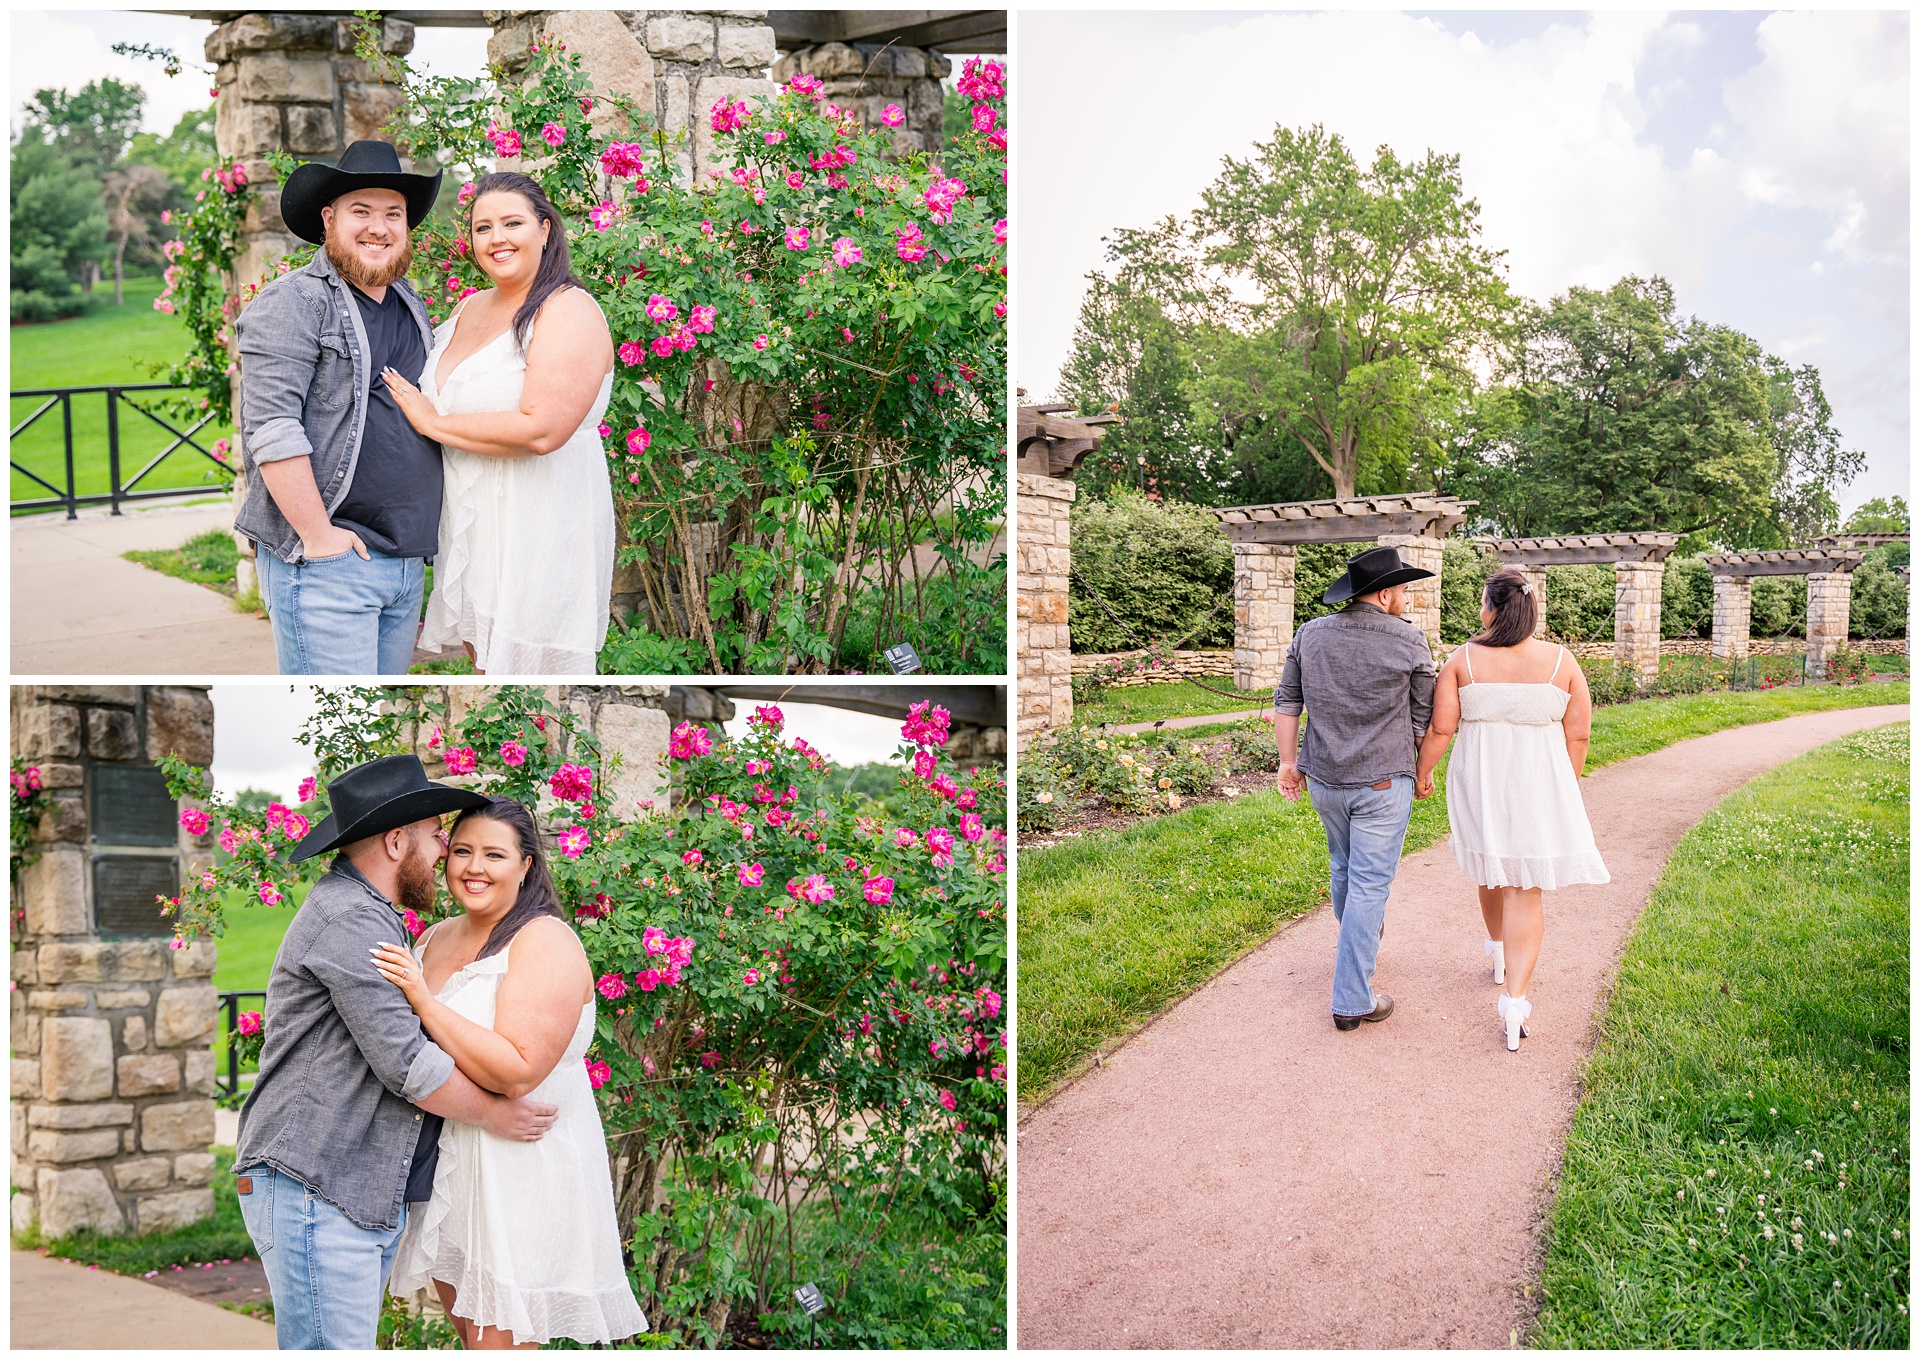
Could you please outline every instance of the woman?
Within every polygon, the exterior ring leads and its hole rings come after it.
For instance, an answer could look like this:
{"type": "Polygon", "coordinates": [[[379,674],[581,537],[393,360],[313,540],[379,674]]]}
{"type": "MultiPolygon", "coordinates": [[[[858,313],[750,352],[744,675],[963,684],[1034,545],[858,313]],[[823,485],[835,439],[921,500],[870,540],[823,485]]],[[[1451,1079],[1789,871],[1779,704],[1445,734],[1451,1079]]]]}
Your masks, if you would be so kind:
{"type": "Polygon", "coordinates": [[[647,1328],[625,1275],[604,1132],[583,1060],[594,1034],[595,1008],[590,965],[560,910],[530,812],[517,801],[499,799],[460,815],[448,836],[446,886],[465,914],[438,923],[421,938],[419,960],[398,944],[375,949],[375,968],[402,989],[428,1034],[474,1082],[507,1096],[524,1096],[560,1107],[550,1131],[537,1142],[504,1141],[475,1126],[448,1122],[441,1133],[431,1199],[410,1218],[398,1246],[389,1289],[398,1295],[432,1284],[467,1348],[531,1348],[561,1337],[584,1343],[611,1342],[647,1328]]]}
{"type": "Polygon", "coordinates": [[[495,286],[467,297],[438,329],[417,389],[392,369],[383,375],[406,417],[421,434],[444,445],[444,489],[438,553],[421,645],[440,651],[462,642],[482,674],[591,675],[608,627],[615,542],[613,502],[607,460],[597,429],[611,394],[613,350],[606,319],[585,287],[571,274],[564,225],[536,182],[521,173],[494,173],[478,181],[468,235],[474,259],[495,286]]]}
{"type": "Polygon", "coordinates": [[[1506,983],[1497,1003],[1510,1051],[1517,1051],[1532,1007],[1526,997],[1543,936],[1543,889],[1610,881],[1586,816],[1577,782],[1590,742],[1591,700],[1583,673],[1563,647],[1532,637],[1537,615],[1532,585],[1517,571],[1504,568],[1488,578],[1480,615],[1484,632],[1455,651],[1437,677],[1432,718],[1416,764],[1416,787],[1423,798],[1433,790],[1433,773],[1458,728],[1459,744],[1448,769],[1447,804],[1455,859],[1477,884],[1496,981],[1506,983]]]}

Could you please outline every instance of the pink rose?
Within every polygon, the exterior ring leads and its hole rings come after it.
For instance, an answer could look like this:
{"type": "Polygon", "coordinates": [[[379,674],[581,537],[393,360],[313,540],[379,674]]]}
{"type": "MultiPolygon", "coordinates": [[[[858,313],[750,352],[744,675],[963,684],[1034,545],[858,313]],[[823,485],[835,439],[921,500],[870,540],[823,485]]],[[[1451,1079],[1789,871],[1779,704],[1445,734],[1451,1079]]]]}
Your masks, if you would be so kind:
{"type": "Polygon", "coordinates": [[[281,828],[282,832],[290,840],[297,841],[304,837],[309,829],[309,823],[306,817],[298,813],[289,812],[284,819],[281,828]]]}
{"type": "Polygon", "coordinates": [[[650,445],[651,439],[650,432],[644,428],[637,428],[629,432],[627,439],[627,447],[630,454],[637,456],[644,454],[650,445]]]}
{"type": "Polygon", "coordinates": [[[866,900],[873,905],[883,905],[889,902],[893,893],[895,882],[891,877],[875,877],[867,880],[863,889],[866,900]]]}
{"type": "Polygon", "coordinates": [[[758,887],[764,883],[764,868],[760,862],[738,866],[737,875],[740,885],[746,887],[758,887]]]}
{"type": "Polygon", "coordinates": [[[617,972],[611,972],[601,976],[596,983],[596,990],[608,1000],[617,1000],[626,995],[628,988],[624,975],[617,972]]]}
{"type": "Polygon", "coordinates": [[[206,833],[210,825],[207,813],[203,810],[196,808],[190,808],[180,812],[179,823],[189,834],[197,837],[206,833]]]}
{"type": "Polygon", "coordinates": [[[285,899],[274,883],[270,881],[261,885],[258,891],[258,896],[262,903],[268,906],[277,906],[285,899]]]}
{"type": "Polygon", "coordinates": [[[763,351],[768,348],[770,342],[769,337],[766,333],[758,333],[752,343],[752,347],[756,350],[763,351]]]}
{"type": "Polygon", "coordinates": [[[449,773],[455,775],[471,774],[477,767],[477,756],[471,747],[463,747],[451,749],[446,753],[446,766],[449,773]]]}
{"type": "Polygon", "coordinates": [[[834,241],[832,248],[832,257],[836,266],[845,268],[860,262],[863,256],[862,250],[850,237],[841,237],[834,241]]]}
{"type": "Polygon", "coordinates": [[[689,866],[698,866],[703,863],[703,852],[697,849],[692,849],[685,852],[682,857],[683,863],[689,866]]]}
{"type": "Polygon", "coordinates": [[[803,251],[808,248],[810,236],[809,228],[804,227],[792,227],[785,232],[785,242],[787,249],[795,251],[803,251]]]}
{"type": "Polygon", "coordinates": [[[522,743],[512,740],[502,743],[501,752],[501,760],[507,765],[513,767],[521,766],[526,762],[528,755],[528,748],[522,743]]]}
{"type": "Polygon", "coordinates": [[[578,764],[564,763],[549,778],[549,788],[555,797],[567,802],[579,802],[591,796],[593,790],[594,772],[590,767],[578,764]]]}
{"type": "Polygon", "coordinates": [[[889,103],[883,110],[881,116],[881,121],[886,127],[895,128],[903,126],[906,120],[904,112],[898,105],[889,103]]]}
{"type": "Polygon", "coordinates": [[[753,968],[748,968],[743,975],[743,982],[745,986],[751,987],[757,985],[760,980],[760,974],[758,970],[753,968]]]}
{"type": "Polygon", "coordinates": [[[597,1090],[606,1085],[611,1079],[611,1071],[609,1066],[603,1061],[586,1060],[586,1067],[591,1088],[597,1090]]]}
{"type": "Polygon", "coordinates": [[[249,1036],[261,1033],[262,1019],[260,1012],[248,1011],[239,1014],[236,1019],[235,1028],[240,1034],[249,1036]]]}
{"type": "Polygon", "coordinates": [[[541,129],[542,140],[551,147],[558,148],[565,142],[567,135],[566,129],[561,125],[551,122],[546,122],[541,129]]]}
{"type": "Polygon", "coordinates": [[[960,820],[960,835],[969,842],[975,842],[981,839],[985,831],[984,821],[976,814],[972,813],[965,813],[960,820]]]}
{"type": "Polygon", "coordinates": [[[315,797],[318,791],[317,778],[309,777],[302,780],[298,788],[297,795],[298,801],[303,804],[311,802],[315,797]]]}
{"type": "MultiPolygon", "coordinates": [[[[620,345],[617,352],[621,361],[628,366],[636,366],[645,362],[646,350],[639,344],[633,341],[627,341],[620,345]]],[[[600,428],[602,439],[611,433],[611,428],[603,422],[600,428]]]]}
{"type": "Polygon", "coordinates": [[[576,859],[591,846],[591,834],[584,828],[576,824],[560,835],[557,840],[558,847],[567,859],[576,859]]]}
{"type": "Polygon", "coordinates": [[[957,1107],[957,1100],[953,1092],[948,1089],[943,1089],[939,1095],[939,1102],[943,1108],[950,1112],[954,1111],[957,1107]]]}

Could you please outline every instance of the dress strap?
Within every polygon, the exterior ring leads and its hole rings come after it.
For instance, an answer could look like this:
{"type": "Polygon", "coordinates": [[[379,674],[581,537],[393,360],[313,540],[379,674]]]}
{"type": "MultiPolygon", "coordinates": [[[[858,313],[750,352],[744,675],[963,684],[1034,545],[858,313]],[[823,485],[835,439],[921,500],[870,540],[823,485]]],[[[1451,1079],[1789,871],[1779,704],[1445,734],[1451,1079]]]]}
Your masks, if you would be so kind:
{"type": "Polygon", "coordinates": [[[1548,684],[1554,684],[1557,680],[1558,672],[1562,661],[1567,654],[1567,649],[1563,646],[1559,647],[1554,670],[1549,679],[1548,684]]]}
{"type": "Polygon", "coordinates": [[[1466,642],[1462,648],[1465,667],[1467,671],[1469,683],[1475,683],[1471,666],[1471,642],[1466,642]]]}

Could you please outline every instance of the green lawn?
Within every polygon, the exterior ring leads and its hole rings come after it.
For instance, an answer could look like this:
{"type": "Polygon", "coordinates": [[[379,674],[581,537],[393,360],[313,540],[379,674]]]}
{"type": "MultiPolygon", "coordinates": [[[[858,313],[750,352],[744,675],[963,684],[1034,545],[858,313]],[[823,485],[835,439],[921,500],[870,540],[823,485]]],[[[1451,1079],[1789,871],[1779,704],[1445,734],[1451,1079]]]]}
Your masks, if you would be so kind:
{"type": "MultiPolygon", "coordinates": [[[[213,980],[217,991],[244,990],[264,990],[280,943],[295,913],[296,907],[269,908],[240,894],[229,894],[226,905],[226,933],[218,940],[218,958],[213,980]]],[[[226,1065],[225,1018],[223,1009],[213,1047],[218,1071],[224,1079],[226,1065]]],[[[241,1010],[263,1010],[262,1000],[255,998],[242,1002],[241,1010]]],[[[242,1064],[243,1073],[255,1070],[252,1063],[242,1064]]]]}
{"type": "MultiPolygon", "coordinates": [[[[1240,691],[1233,698],[1184,680],[1178,682],[1109,689],[1099,699],[1075,704],[1074,721],[1079,725],[1094,726],[1109,722],[1117,724],[1156,721],[1164,718],[1236,712],[1271,707],[1272,689],[1240,691]]],[[[1207,681],[1221,690],[1235,689],[1228,677],[1207,681]]]]}
{"type": "MultiPolygon", "coordinates": [[[[1271,776],[1248,774],[1244,782],[1255,791],[1229,802],[1205,804],[1019,855],[1019,1077],[1022,1100],[1038,1100],[1089,1055],[1144,1023],[1165,1006],[1326,899],[1327,873],[1324,833],[1308,802],[1289,804],[1274,791],[1271,776]]],[[[1822,709],[1907,702],[1909,685],[1901,683],[1853,687],[1822,687],[1644,701],[1596,710],[1589,770],[1712,731],[1822,709]]],[[[1446,836],[1443,765],[1435,797],[1416,804],[1406,852],[1421,850],[1446,836]]]]}
{"type": "Polygon", "coordinates": [[[1550,1224],[1535,1345],[1560,1348],[1908,1348],[1909,1212],[1909,731],[1903,724],[1849,737],[1770,772],[1717,807],[1680,843],[1631,939],[1584,1080],[1550,1224]]]}
{"type": "MultiPolygon", "coordinates": [[[[107,304],[85,315],[63,321],[10,327],[11,390],[154,381],[138,361],[176,361],[184,355],[189,340],[179,317],[154,311],[151,306],[161,287],[158,277],[127,280],[123,307],[107,304]]],[[[107,429],[104,394],[73,397],[76,480],[80,494],[103,493],[108,489],[107,429]]],[[[64,485],[64,461],[60,414],[57,406],[10,443],[10,457],[56,485],[64,485]]],[[[123,406],[120,413],[123,478],[131,476],[174,439],[150,420],[123,406]]],[[[141,490],[206,485],[210,494],[221,491],[209,461],[185,445],[140,482],[141,490]]],[[[12,472],[10,498],[33,498],[48,494],[27,477],[12,472]]],[[[10,429],[30,415],[46,399],[10,398],[10,429]]],[[[215,438],[232,435],[230,428],[209,426],[195,437],[209,450],[215,438]]],[[[146,405],[168,393],[133,394],[146,405]]],[[[160,414],[181,430],[192,423],[160,414]]]]}

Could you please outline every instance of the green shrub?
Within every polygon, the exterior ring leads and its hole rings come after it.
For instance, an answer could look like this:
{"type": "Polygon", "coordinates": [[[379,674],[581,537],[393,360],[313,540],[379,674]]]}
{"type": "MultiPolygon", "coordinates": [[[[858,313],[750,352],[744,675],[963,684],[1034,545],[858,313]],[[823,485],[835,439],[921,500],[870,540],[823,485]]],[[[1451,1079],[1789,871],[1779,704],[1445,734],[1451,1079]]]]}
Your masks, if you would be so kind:
{"type": "Polygon", "coordinates": [[[1016,813],[1018,830],[1023,834],[1040,834],[1053,830],[1063,809],[1062,796],[1070,790],[1071,784],[1047,749],[1037,748],[1021,758],[1016,784],[1016,813]]]}
{"type": "Polygon", "coordinates": [[[1164,785],[1183,797],[1196,797],[1211,790],[1218,772],[1213,763],[1200,748],[1168,735],[1161,744],[1159,755],[1154,758],[1155,788],[1164,785]]]}
{"type": "Polygon", "coordinates": [[[1486,580],[1500,564],[1462,538],[1450,537],[1444,541],[1441,575],[1441,641],[1450,646],[1460,644],[1476,634],[1480,627],[1479,611],[1486,580]]]}
{"type": "Polygon", "coordinates": [[[1884,638],[1905,636],[1908,625],[1909,583],[1893,568],[1906,563],[1909,544],[1890,544],[1871,550],[1853,575],[1849,635],[1858,638],[1884,638]]]}
{"type": "Polygon", "coordinates": [[[1547,574],[1547,628],[1551,637],[1568,642],[1601,641],[1613,637],[1615,601],[1615,573],[1610,566],[1549,567],[1547,574]]]}
{"type": "Polygon", "coordinates": [[[1277,772],[1279,765],[1279,755],[1273,726],[1259,719],[1248,719],[1233,726],[1229,734],[1229,750],[1232,768],[1236,771],[1277,772]]]}
{"type": "Polygon", "coordinates": [[[1116,488],[1108,499],[1077,502],[1070,517],[1075,578],[1069,583],[1073,649],[1082,653],[1130,650],[1161,639],[1186,647],[1230,646],[1233,634],[1233,561],[1230,547],[1215,518],[1200,506],[1174,501],[1150,500],[1136,490],[1116,488]],[[1123,628],[1087,590],[1083,579],[1124,624],[1123,628]]]}
{"type": "Polygon", "coordinates": [[[1698,558],[1675,559],[1670,557],[1664,565],[1662,584],[1661,634],[1664,639],[1709,638],[1712,633],[1713,576],[1707,565],[1698,558]]]}
{"type": "Polygon", "coordinates": [[[1807,590],[1807,577],[1798,575],[1786,576],[1765,576],[1753,578],[1751,617],[1751,636],[1758,638],[1803,637],[1805,633],[1807,590]]]}

